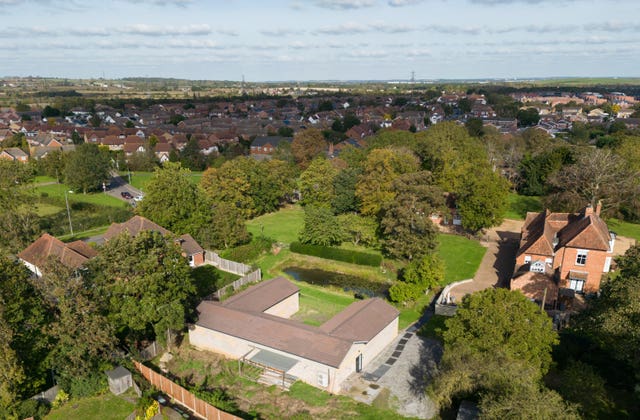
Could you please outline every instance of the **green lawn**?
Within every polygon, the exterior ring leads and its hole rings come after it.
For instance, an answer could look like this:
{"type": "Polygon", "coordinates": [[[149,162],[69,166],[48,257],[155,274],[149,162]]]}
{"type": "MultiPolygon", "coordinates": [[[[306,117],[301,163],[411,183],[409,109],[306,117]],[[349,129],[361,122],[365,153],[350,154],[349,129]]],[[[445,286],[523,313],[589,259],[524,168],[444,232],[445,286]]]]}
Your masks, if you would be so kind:
{"type": "Polygon", "coordinates": [[[445,276],[444,285],[457,281],[472,278],[475,274],[486,251],[486,248],[482,247],[478,241],[468,239],[461,236],[445,234],[440,234],[439,237],[440,244],[438,253],[445,263],[445,276]]]}
{"type": "Polygon", "coordinates": [[[508,198],[509,202],[509,206],[507,211],[503,217],[507,219],[520,220],[524,220],[527,212],[539,212],[543,210],[542,203],[540,197],[534,196],[524,196],[514,193],[510,193],[508,198]]]}
{"type": "Polygon", "coordinates": [[[294,207],[284,208],[277,212],[260,216],[247,222],[247,229],[255,236],[263,235],[279,242],[288,244],[298,240],[298,235],[304,224],[304,212],[300,206],[292,206],[294,207]]]}
{"type": "Polygon", "coordinates": [[[306,283],[293,281],[300,289],[300,296],[299,301],[300,309],[292,318],[313,326],[319,326],[335,315],[340,312],[355,300],[352,296],[325,288],[310,285],[306,283]]]}
{"type": "MultiPolygon", "coordinates": [[[[146,187],[151,180],[153,176],[154,172],[131,172],[131,185],[140,190],[145,191],[146,187]]],[[[201,172],[191,172],[191,176],[190,180],[195,184],[199,183],[203,173],[201,172]]],[[[129,173],[125,171],[121,171],[120,174],[123,179],[127,182],[129,182],[129,173]]]]}
{"type": "Polygon", "coordinates": [[[34,179],[34,184],[48,183],[51,182],[57,182],[57,180],[55,178],[47,176],[42,175],[40,176],[36,176],[34,179]]]}
{"type": "Polygon", "coordinates": [[[131,402],[124,399],[124,398],[108,393],[100,396],[78,399],[73,399],[69,401],[63,406],[50,412],[44,419],[49,420],[87,419],[98,418],[104,420],[120,420],[124,419],[133,412],[135,405],[131,402]]]}
{"type": "Polygon", "coordinates": [[[204,265],[196,268],[191,271],[191,278],[196,288],[196,292],[199,297],[203,298],[209,295],[215,291],[227,285],[241,277],[239,276],[219,270],[212,266],[208,265],[204,265]]]}
{"type": "Polygon", "coordinates": [[[49,216],[60,212],[64,210],[64,208],[50,203],[39,202],[35,204],[33,209],[37,215],[42,217],[45,216],[49,216]]]}
{"type": "Polygon", "coordinates": [[[612,231],[621,236],[633,238],[637,241],[640,241],[640,224],[636,224],[615,219],[611,218],[606,221],[608,228],[612,231]]]}
{"type": "Polygon", "coordinates": [[[111,226],[109,225],[105,226],[102,226],[94,228],[79,232],[74,231],[74,235],[69,234],[56,236],[57,238],[65,242],[70,242],[78,240],[83,240],[95,236],[104,234],[108,229],[111,226]]]}
{"type": "MultiPolygon", "coordinates": [[[[128,205],[121,200],[101,192],[96,192],[94,193],[89,193],[85,194],[81,193],[67,193],[68,199],[70,204],[77,202],[94,204],[103,206],[116,207],[124,207],[128,205]]],[[[70,191],[69,187],[63,184],[53,184],[49,185],[42,185],[34,187],[39,196],[44,193],[51,197],[55,197],[64,200],[65,195],[65,191],[70,191]]]]}

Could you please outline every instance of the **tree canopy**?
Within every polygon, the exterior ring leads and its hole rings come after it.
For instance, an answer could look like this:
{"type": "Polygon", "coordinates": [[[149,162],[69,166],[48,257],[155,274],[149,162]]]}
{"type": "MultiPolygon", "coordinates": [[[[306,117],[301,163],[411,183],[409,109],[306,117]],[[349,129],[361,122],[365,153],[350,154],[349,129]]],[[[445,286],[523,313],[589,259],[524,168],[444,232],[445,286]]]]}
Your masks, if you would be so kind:
{"type": "Polygon", "coordinates": [[[110,177],[109,173],[110,167],[110,158],[108,152],[97,145],[88,143],[84,143],[77,146],[75,150],[69,154],[68,160],[65,167],[65,183],[75,190],[85,193],[94,190],[100,190],[103,183],[108,181],[110,177]]]}

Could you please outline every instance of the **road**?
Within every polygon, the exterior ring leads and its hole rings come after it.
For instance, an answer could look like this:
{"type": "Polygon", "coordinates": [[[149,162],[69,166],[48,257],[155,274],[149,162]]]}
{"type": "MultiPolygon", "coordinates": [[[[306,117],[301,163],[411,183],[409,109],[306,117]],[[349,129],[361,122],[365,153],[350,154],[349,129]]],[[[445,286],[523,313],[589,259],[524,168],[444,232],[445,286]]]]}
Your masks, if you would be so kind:
{"type": "Polygon", "coordinates": [[[122,192],[127,191],[134,197],[141,195],[143,195],[142,191],[134,187],[126,182],[126,180],[119,176],[117,172],[111,171],[112,177],[110,181],[110,186],[108,190],[107,189],[107,194],[126,202],[133,202],[133,200],[124,199],[121,195],[122,192]]]}

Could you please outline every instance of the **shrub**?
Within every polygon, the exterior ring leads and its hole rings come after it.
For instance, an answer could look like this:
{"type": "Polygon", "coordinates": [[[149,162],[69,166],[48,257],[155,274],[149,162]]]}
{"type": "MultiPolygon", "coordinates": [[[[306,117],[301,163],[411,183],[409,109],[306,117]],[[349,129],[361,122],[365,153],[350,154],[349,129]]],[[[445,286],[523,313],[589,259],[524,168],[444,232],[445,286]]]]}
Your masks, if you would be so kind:
{"type": "Polygon", "coordinates": [[[350,250],[322,246],[316,245],[302,244],[299,242],[294,242],[289,246],[292,252],[345,262],[360,265],[373,266],[375,267],[380,265],[382,261],[382,257],[377,254],[373,254],[350,250]]]}
{"type": "Polygon", "coordinates": [[[389,295],[392,301],[397,302],[406,302],[413,301],[419,298],[422,293],[424,289],[419,284],[409,283],[399,281],[391,286],[389,290],[389,295]]]}
{"type": "Polygon", "coordinates": [[[62,388],[67,390],[72,397],[76,398],[87,397],[102,394],[108,389],[108,385],[106,377],[102,372],[95,372],[87,376],[70,378],[68,379],[60,378],[60,384],[62,388]]]}
{"type": "Polygon", "coordinates": [[[28,399],[17,404],[15,412],[17,418],[24,419],[32,417],[36,420],[42,419],[48,414],[50,410],[50,406],[47,402],[42,400],[28,399]]]}
{"type": "Polygon", "coordinates": [[[251,243],[228,249],[219,254],[223,258],[238,262],[246,263],[251,262],[258,258],[262,254],[269,251],[274,241],[270,238],[259,236],[254,239],[251,243]]]}

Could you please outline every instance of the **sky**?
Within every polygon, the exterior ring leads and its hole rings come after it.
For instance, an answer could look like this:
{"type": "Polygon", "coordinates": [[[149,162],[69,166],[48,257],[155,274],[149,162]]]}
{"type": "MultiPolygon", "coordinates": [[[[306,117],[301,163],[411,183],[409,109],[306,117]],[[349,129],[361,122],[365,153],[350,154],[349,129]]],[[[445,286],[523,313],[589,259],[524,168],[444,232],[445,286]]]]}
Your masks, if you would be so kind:
{"type": "Polygon", "coordinates": [[[0,76],[31,76],[73,78],[169,77],[199,80],[240,80],[244,77],[247,82],[325,80],[409,80],[414,73],[415,80],[556,77],[640,77],[640,0],[261,0],[100,0],[0,0],[0,76]]]}

